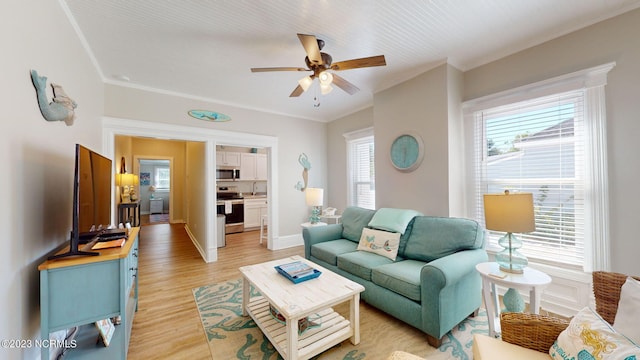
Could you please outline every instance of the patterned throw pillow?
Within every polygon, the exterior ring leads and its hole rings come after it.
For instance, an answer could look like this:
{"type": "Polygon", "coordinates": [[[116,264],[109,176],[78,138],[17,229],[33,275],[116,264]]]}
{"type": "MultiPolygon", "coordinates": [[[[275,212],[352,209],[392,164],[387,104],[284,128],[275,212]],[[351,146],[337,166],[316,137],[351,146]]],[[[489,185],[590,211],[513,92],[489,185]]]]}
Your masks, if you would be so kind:
{"type": "Polygon", "coordinates": [[[585,307],[571,320],[569,325],[558,337],[550,349],[549,353],[553,359],[562,360],[572,359],[581,360],[589,360],[593,359],[602,360],[609,359],[614,360],[640,360],[640,347],[632,342],[624,336],[616,332],[611,325],[604,320],[592,309],[585,307]]]}
{"type": "Polygon", "coordinates": [[[395,261],[398,251],[399,245],[400,233],[395,233],[384,231],[367,228],[364,228],[358,245],[357,250],[372,252],[395,261]]]}

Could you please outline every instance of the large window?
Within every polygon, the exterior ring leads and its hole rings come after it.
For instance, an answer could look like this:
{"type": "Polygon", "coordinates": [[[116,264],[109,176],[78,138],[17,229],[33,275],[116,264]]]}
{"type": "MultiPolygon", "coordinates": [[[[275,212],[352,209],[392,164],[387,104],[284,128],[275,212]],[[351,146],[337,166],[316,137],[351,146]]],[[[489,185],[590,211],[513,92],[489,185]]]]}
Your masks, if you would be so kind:
{"type": "Polygon", "coordinates": [[[366,129],[361,131],[352,132],[344,135],[347,142],[348,191],[348,206],[357,206],[369,209],[375,209],[375,177],[374,138],[372,129],[366,129]]]}
{"type": "MultiPolygon", "coordinates": [[[[474,156],[473,177],[473,216],[484,224],[483,195],[488,193],[515,192],[529,192],[533,194],[536,228],[534,232],[517,235],[525,242],[522,251],[530,260],[562,267],[587,270],[608,268],[607,228],[608,218],[607,211],[604,92],[604,81],[593,81],[606,79],[606,73],[613,65],[607,67],[593,69],[522,89],[466,104],[465,116],[473,125],[474,156]],[[575,81],[576,75],[584,81],[575,81]]],[[[503,233],[488,231],[488,251],[501,249],[496,243],[503,233]]]]}

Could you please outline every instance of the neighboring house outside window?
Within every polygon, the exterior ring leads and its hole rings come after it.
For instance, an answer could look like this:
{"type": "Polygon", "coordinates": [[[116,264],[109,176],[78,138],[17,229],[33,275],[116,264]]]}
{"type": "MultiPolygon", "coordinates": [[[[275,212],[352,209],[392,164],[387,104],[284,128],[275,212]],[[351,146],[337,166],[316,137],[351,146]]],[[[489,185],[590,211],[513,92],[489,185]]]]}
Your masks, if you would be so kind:
{"type": "Polygon", "coordinates": [[[365,129],[344,134],[347,144],[348,201],[347,202],[348,206],[356,206],[371,209],[375,209],[375,176],[374,137],[372,128],[365,129]]]}
{"type": "MultiPolygon", "coordinates": [[[[469,204],[471,216],[484,224],[483,195],[489,193],[501,193],[505,190],[533,193],[536,231],[525,234],[515,234],[525,242],[521,251],[531,261],[556,267],[584,271],[609,270],[606,147],[606,129],[604,88],[607,73],[615,64],[608,65],[583,71],[464,103],[466,127],[473,129],[473,168],[467,168],[474,174],[468,188],[474,193],[469,204]]],[[[496,244],[503,233],[487,231],[487,250],[493,253],[503,249],[496,244]]]]}

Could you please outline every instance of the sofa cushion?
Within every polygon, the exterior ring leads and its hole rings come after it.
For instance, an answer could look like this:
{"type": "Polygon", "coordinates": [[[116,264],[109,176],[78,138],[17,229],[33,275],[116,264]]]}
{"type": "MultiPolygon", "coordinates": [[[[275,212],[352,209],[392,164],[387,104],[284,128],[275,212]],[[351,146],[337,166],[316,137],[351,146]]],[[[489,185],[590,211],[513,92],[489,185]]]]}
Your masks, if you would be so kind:
{"type": "Polygon", "coordinates": [[[377,211],[376,211],[368,225],[373,228],[404,234],[409,223],[414,217],[422,215],[420,212],[413,210],[390,208],[381,208],[377,211]]]}
{"type": "Polygon", "coordinates": [[[415,218],[411,232],[404,251],[404,255],[406,258],[424,261],[428,262],[457,252],[462,250],[477,249],[481,248],[484,244],[484,231],[476,221],[469,219],[421,216],[415,218]]]}
{"type": "Polygon", "coordinates": [[[310,250],[310,254],[314,257],[331,265],[337,265],[337,258],[340,254],[356,251],[357,244],[349,240],[343,239],[339,239],[337,240],[327,241],[313,245],[310,250]]]}
{"type": "Polygon", "coordinates": [[[362,231],[368,224],[376,211],[357,207],[347,207],[342,214],[341,219],[343,226],[343,230],[342,237],[355,242],[359,242],[362,231]]]}
{"type": "Polygon", "coordinates": [[[549,351],[552,358],[562,360],[571,358],[580,359],[599,359],[604,360],[609,359],[613,360],[634,359],[640,358],[640,346],[635,344],[625,336],[615,331],[612,326],[603,319],[593,310],[586,306],[572,318],[567,328],[561,332],[549,351]]]}
{"type": "Polygon", "coordinates": [[[522,347],[494,338],[484,335],[478,334],[474,334],[473,339],[473,360],[511,360],[515,359],[520,360],[548,360],[552,358],[548,354],[522,347]]]}
{"type": "Polygon", "coordinates": [[[421,269],[426,263],[421,261],[411,260],[406,260],[399,262],[378,266],[372,270],[372,282],[383,287],[402,295],[408,298],[419,302],[421,299],[421,284],[420,279],[421,269]]]}
{"type": "Polygon", "coordinates": [[[378,254],[379,255],[387,257],[392,260],[395,260],[398,252],[400,233],[364,228],[358,245],[357,250],[366,251],[378,254]]]}
{"type": "Polygon", "coordinates": [[[346,253],[338,256],[337,262],[338,268],[357,276],[367,281],[371,281],[371,273],[372,269],[382,265],[389,264],[393,262],[391,259],[373,253],[361,251],[353,251],[355,252],[346,253]]]}

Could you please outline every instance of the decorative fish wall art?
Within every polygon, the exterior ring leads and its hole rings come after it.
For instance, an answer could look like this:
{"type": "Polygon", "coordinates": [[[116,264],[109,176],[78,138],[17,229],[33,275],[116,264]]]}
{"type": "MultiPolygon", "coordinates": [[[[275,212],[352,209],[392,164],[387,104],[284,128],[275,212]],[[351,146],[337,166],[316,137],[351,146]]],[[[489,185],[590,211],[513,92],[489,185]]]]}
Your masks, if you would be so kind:
{"type": "Polygon", "coordinates": [[[302,175],[304,183],[299,181],[297,183],[294,187],[298,190],[304,192],[307,187],[308,183],[308,171],[310,170],[311,166],[311,165],[306,154],[304,153],[303,153],[299,155],[298,162],[302,165],[303,169],[302,175]]]}
{"type": "Polygon", "coordinates": [[[75,118],[75,112],[74,110],[77,106],[76,102],[68,96],[60,85],[55,84],[51,84],[54,96],[52,102],[48,102],[46,91],[46,85],[47,77],[43,76],[39,76],[36,70],[31,70],[31,79],[36,91],[38,103],[42,116],[48,121],[64,121],[67,126],[72,126],[75,118]]]}

